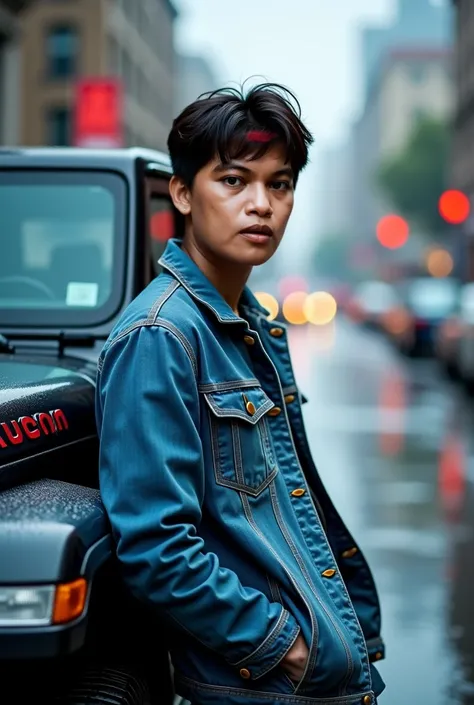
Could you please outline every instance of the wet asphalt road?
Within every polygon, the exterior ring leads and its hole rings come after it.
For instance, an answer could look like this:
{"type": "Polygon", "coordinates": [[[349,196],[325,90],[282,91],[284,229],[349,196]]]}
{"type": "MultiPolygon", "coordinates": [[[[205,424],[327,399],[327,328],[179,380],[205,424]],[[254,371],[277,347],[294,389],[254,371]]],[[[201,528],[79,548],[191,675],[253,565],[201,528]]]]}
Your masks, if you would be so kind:
{"type": "Polygon", "coordinates": [[[387,658],[378,665],[388,687],[380,699],[381,705],[421,704],[434,705],[474,705],[474,455],[473,451],[474,401],[469,400],[459,386],[443,378],[435,362],[428,360],[409,361],[399,356],[383,338],[340,319],[329,329],[294,327],[289,334],[297,383],[310,402],[304,406],[308,433],[316,463],[332,497],[371,564],[380,593],[387,658]]]}

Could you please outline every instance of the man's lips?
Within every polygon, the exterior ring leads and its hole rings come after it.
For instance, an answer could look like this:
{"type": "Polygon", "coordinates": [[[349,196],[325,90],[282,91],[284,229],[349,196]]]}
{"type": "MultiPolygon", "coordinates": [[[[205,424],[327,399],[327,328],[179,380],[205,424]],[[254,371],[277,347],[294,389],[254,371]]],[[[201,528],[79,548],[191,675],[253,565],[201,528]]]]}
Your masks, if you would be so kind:
{"type": "Polygon", "coordinates": [[[242,234],[246,234],[261,235],[268,237],[272,237],[274,233],[272,229],[267,225],[260,225],[256,224],[243,229],[239,232],[242,234]]]}

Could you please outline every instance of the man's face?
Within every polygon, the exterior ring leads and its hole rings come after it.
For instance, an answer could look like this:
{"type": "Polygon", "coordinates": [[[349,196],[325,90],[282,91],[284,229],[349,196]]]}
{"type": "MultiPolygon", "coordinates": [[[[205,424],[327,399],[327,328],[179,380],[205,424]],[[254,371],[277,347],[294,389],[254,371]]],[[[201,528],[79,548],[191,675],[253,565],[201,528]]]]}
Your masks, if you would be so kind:
{"type": "Polygon", "coordinates": [[[189,223],[187,236],[191,236],[201,253],[215,261],[223,260],[251,267],[265,262],[274,254],[280,243],[293,207],[294,197],[293,173],[286,160],[286,153],[282,146],[274,145],[261,158],[254,160],[243,158],[224,165],[216,158],[197,173],[191,190],[187,192],[189,223]]]}

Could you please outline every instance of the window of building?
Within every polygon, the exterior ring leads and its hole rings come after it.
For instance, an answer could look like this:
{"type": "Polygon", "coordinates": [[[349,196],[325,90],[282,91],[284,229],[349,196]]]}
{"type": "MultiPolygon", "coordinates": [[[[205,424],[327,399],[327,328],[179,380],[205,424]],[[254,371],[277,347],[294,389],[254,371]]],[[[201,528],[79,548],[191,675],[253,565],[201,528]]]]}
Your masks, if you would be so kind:
{"type": "Polygon", "coordinates": [[[410,80],[414,83],[418,84],[424,81],[426,76],[425,65],[420,63],[414,62],[408,65],[408,69],[410,77],[410,80]]]}
{"type": "Polygon", "coordinates": [[[47,110],[46,123],[47,144],[50,146],[69,146],[71,142],[71,110],[66,107],[54,107],[47,110]]]}
{"type": "Polygon", "coordinates": [[[76,29],[71,26],[57,26],[50,29],[47,35],[46,42],[46,46],[47,68],[49,77],[59,79],[69,78],[75,76],[77,72],[78,54],[78,34],[76,29]]]}

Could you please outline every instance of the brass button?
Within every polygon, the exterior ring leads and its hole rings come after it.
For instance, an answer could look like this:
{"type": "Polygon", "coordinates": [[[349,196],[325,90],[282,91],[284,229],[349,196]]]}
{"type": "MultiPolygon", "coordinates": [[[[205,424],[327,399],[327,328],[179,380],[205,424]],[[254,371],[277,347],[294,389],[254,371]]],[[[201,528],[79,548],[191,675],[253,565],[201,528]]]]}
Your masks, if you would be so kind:
{"type": "Polygon", "coordinates": [[[372,701],[372,699],[370,695],[367,695],[363,697],[362,701],[363,705],[371,705],[372,701]]]}
{"type": "Polygon", "coordinates": [[[270,409],[268,413],[269,416],[274,417],[278,416],[281,412],[283,410],[279,407],[275,407],[271,409],[270,409]]]}
{"type": "Polygon", "coordinates": [[[250,401],[249,400],[246,404],[246,409],[249,415],[253,416],[256,412],[256,408],[254,404],[250,401]]]}
{"type": "Polygon", "coordinates": [[[245,335],[244,338],[244,342],[248,345],[250,346],[255,344],[255,341],[253,337],[248,335],[245,335]]]}
{"type": "Polygon", "coordinates": [[[353,548],[347,550],[342,553],[342,558],[347,559],[352,558],[358,551],[357,547],[353,547],[353,548]]]}
{"type": "Polygon", "coordinates": [[[251,678],[251,674],[249,670],[245,668],[241,668],[243,669],[240,669],[240,675],[243,679],[247,679],[246,680],[251,678]]]}
{"type": "Polygon", "coordinates": [[[334,569],[328,569],[323,572],[322,571],[322,576],[326,578],[331,578],[336,574],[336,570],[334,569]]]}
{"type": "Polygon", "coordinates": [[[306,492],[306,490],[302,488],[297,488],[299,489],[296,489],[291,492],[291,496],[298,497],[299,497],[303,496],[306,492]]]}
{"type": "Polygon", "coordinates": [[[382,659],[383,656],[381,652],[377,652],[375,655],[375,660],[379,660],[382,659]]]}
{"type": "Polygon", "coordinates": [[[280,337],[284,334],[284,330],[283,329],[278,327],[275,327],[270,329],[270,335],[272,335],[274,337],[280,337]]]}
{"type": "Polygon", "coordinates": [[[288,404],[292,403],[295,399],[295,395],[291,394],[284,396],[285,403],[288,404]]]}

